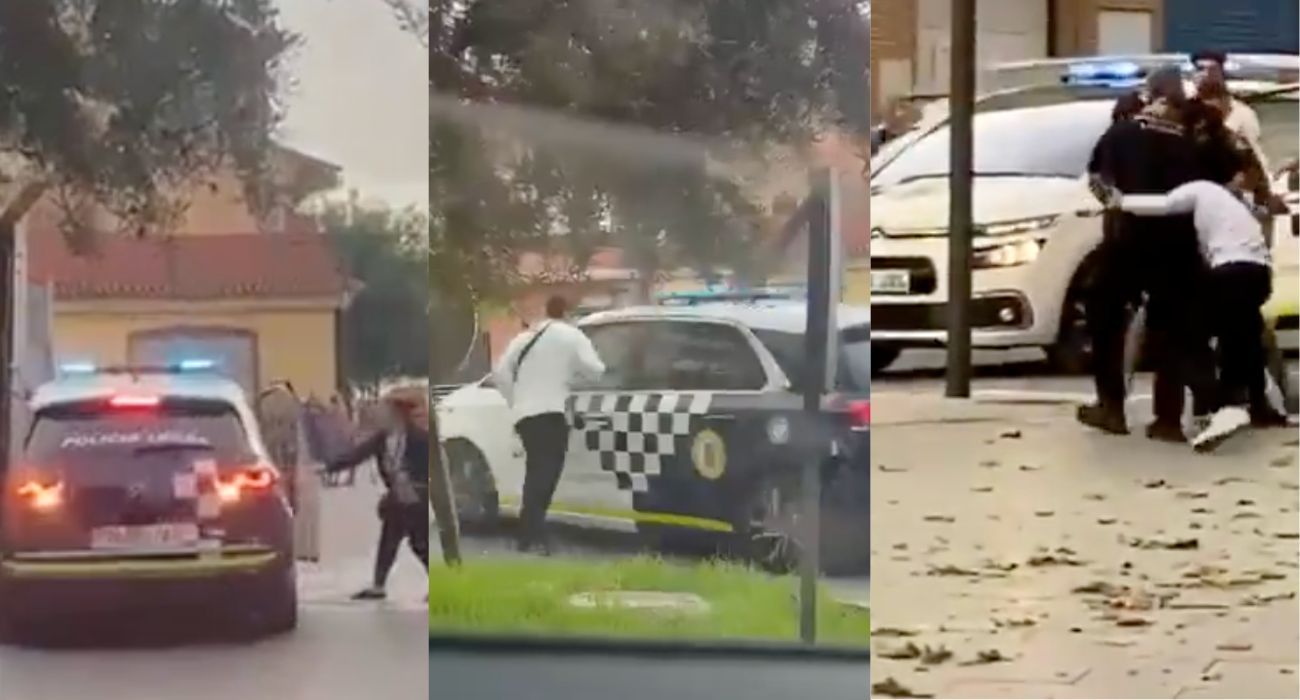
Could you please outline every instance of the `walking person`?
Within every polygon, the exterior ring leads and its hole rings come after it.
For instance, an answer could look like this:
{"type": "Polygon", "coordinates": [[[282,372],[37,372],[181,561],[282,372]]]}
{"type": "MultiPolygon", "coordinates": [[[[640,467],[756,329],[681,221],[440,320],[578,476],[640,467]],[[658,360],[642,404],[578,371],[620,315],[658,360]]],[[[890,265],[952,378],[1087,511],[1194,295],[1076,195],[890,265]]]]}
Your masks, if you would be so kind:
{"type": "Polygon", "coordinates": [[[1189,214],[1193,216],[1201,251],[1210,267],[1211,328],[1219,344],[1218,405],[1207,426],[1192,439],[1192,446],[1198,451],[1210,451],[1251,423],[1249,408],[1252,396],[1263,391],[1265,360],[1263,340],[1264,324],[1261,308],[1271,294],[1271,258],[1260,222],[1248,204],[1218,183],[1201,180],[1182,185],[1165,195],[1120,195],[1112,197],[1111,206],[1125,212],[1141,216],[1164,216],[1189,214]]]}
{"type": "Polygon", "coordinates": [[[497,386],[511,407],[517,432],[523,444],[526,462],[518,546],[520,551],[550,552],[545,534],[545,519],[561,475],[567,451],[569,431],[566,409],[573,381],[581,379],[595,381],[604,374],[605,367],[589,338],[580,330],[566,321],[569,309],[564,297],[552,296],[545,304],[546,319],[517,336],[507,347],[494,372],[497,386]]]}
{"type": "Polygon", "coordinates": [[[427,572],[429,547],[428,492],[429,438],[427,416],[421,412],[421,400],[410,392],[393,391],[384,399],[380,421],[381,427],[349,452],[334,459],[325,467],[325,473],[332,474],[355,468],[364,461],[374,459],[386,490],[379,503],[378,510],[381,526],[371,585],[353,595],[353,600],[381,600],[386,598],[386,583],[402,543],[406,541],[427,572]]]}

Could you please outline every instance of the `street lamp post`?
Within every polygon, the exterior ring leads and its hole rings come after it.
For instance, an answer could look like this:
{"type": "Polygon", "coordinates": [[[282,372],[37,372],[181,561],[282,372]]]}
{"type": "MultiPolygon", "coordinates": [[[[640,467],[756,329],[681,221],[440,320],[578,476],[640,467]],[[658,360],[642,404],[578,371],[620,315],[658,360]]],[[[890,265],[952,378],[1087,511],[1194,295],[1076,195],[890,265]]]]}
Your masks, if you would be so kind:
{"type": "Polygon", "coordinates": [[[972,125],[974,111],[976,11],[975,0],[952,0],[950,88],[950,194],[946,396],[957,398],[969,397],[972,371],[971,335],[972,190],[973,150],[972,125]]]}

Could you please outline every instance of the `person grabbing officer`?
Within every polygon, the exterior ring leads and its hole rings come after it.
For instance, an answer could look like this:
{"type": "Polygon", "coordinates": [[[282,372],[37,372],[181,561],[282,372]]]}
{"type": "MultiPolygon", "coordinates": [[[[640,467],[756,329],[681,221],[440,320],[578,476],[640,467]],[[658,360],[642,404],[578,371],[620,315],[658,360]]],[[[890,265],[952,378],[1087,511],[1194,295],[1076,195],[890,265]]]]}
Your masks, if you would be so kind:
{"type": "MultiPolygon", "coordinates": [[[[1195,294],[1208,272],[1201,257],[1190,215],[1139,219],[1128,213],[1118,213],[1106,227],[1107,232],[1096,253],[1097,271],[1088,299],[1088,321],[1094,344],[1094,375],[1098,402],[1078,408],[1079,422],[1111,434],[1128,433],[1125,405],[1127,390],[1123,362],[1125,336],[1133,302],[1145,292],[1147,303],[1147,325],[1156,373],[1154,395],[1156,419],[1145,431],[1150,439],[1185,442],[1181,421],[1185,388],[1192,388],[1198,411],[1208,412],[1212,403],[1212,360],[1207,329],[1197,320],[1195,294]]],[[[1095,147],[1089,169],[1095,192],[1113,187],[1123,194],[1164,194],[1178,186],[1197,179],[1217,180],[1239,169],[1221,165],[1236,158],[1219,142],[1196,143],[1186,126],[1190,109],[1179,67],[1169,65],[1150,74],[1141,97],[1141,110],[1132,96],[1117,106],[1116,119],[1095,147]]]]}

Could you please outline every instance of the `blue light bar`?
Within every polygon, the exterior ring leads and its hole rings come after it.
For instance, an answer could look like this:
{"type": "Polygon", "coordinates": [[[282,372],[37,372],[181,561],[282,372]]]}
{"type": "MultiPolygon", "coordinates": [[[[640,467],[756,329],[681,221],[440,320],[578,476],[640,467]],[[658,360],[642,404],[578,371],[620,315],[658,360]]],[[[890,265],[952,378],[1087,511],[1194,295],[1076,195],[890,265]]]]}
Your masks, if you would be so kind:
{"type": "Polygon", "coordinates": [[[216,368],[216,362],[210,359],[187,359],[179,362],[177,366],[179,370],[183,372],[196,371],[204,371],[216,368]]]}
{"type": "Polygon", "coordinates": [[[97,368],[95,364],[91,362],[70,362],[59,365],[59,371],[64,374],[92,374],[96,372],[97,368]]]}
{"type": "Polygon", "coordinates": [[[1077,85],[1111,87],[1131,87],[1141,83],[1145,72],[1137,63],[1130,61],[1101,62],[1089,61],[1068,66],[1066,74],[1063,78],[1064,82],[1071,85],[1077,85]]]}

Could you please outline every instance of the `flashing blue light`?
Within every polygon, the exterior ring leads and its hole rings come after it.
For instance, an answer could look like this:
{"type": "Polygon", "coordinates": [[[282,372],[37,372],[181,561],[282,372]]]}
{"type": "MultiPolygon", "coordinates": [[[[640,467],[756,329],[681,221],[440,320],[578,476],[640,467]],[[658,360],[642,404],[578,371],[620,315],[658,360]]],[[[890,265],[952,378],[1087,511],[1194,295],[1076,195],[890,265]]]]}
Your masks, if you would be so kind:
{"type": "Polygon", "coordinates": [[[69,362],[60,365],[59,369],[62,374],[92,374],[96,372],[97,368],[95,364],[90,362],[69,362]]]}
{"type": "Polygon", "coordinates": [[[1109,87],[1128,87],[1140,84],[1143,77],[1143,69],[1136,63],[1129,61],[1117,61],[1113,62],[1087,62],[1070,65],[1064,78],[1065,83],[1073,85],[1087,85],[1109,87]]]}
{"type": "Polygon", "coordinates": [[[214,369],[216,365],[215,361],[208,359],[186,359],[178,363],[179,370],[184,372],[195,371],[204,371],[214,369]]]}

